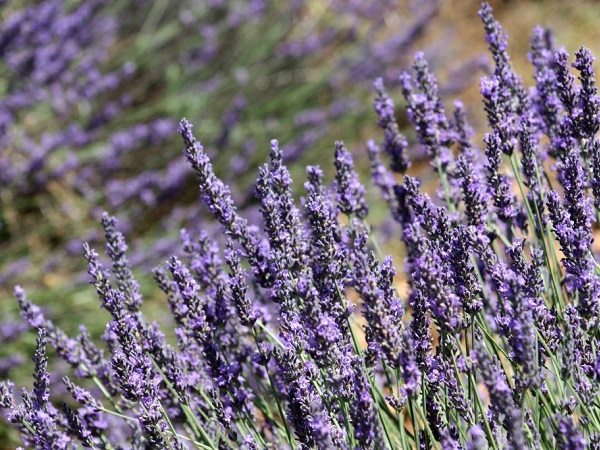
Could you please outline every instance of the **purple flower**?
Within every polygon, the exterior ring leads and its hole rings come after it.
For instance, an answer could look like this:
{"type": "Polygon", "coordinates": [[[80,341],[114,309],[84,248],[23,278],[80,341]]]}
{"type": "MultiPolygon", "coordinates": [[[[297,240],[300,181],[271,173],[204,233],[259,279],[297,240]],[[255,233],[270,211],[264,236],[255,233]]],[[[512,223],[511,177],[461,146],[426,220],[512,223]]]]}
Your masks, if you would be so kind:
{"type": "Polygon", "coordinates": [[[354,168],[354,163],[351,155],[344,147],[342,142],[336,142],[335,147],[335,157],[336,179],[334,186],[336,193],[336,199],[341,212],[348,215],[355,214],[358,218],[363,218],[367,215],[368,211],[367,205],[364,197],[365,193],[365,189],[358,179],[358,175],[354,168]]]}
{"type": "Polygon", "coordinates": [[[116,223],[116,219],[104,212],[101,223],[105,231],[106,245],[106,253],[112,261],[113,270],[117,283],[118,289],[124,293],[128,310],[133,312],[139,310],[143,301],[139,292],[139,286],[137,282],[133,277],[126,255],[127,247],[124,237],[115,227],[116,223]]]}
{"type": "Polygon", "coordinates": [[[500,24],[493,18],[491,6],[487,3],[483,3],[479,13],[484,25],[488,44],[494,60],[495,66],[494,75],[490,78],[483,78],[481,84],[481,91],[489,124],[498,135],[503,143],[503,152],[510,155],[513,151],[520,118],[529,112],[529,99],[520,77],[515,74],[507,51],[508,39],[500,24]]]}
{"type": "Polygon", "coordinates": [[[557,448],[564,450],[568,449],[571,450],[582,450],[587,448],[587,443],[581,434],[579,429],[571,417],[560,417],[558,421],[558,432],[555,434],[557,442],[557,448]]]}
{"type": "Polygon", "coordinates": [[[507,176],[500,173],[500,168],[502,160],[502,150],[505,144],[497,133],[492,134],[486,134],[485,138],[487,162],[486,167],[488,173],[487,180],[488,192],[492,197],[492,201],[496,209],[496,213],[501,220],[510,225],[516,222],[519,214],[518,206],[516,196],[511,190],[511,184],[507,176]]]}
{"type": "Polygon", "coordinates": [[[68,377],[64,377],[62,381],[65,385],[67,390],[71,395],[75,401],[81,405],[92,409],[98,412],[103,408],[102,403],[98,400],[88,391],[74,384],[68,377]]]}
{"type": "Polygon", "coordinates": [[[490,399],[490,410],[492,419],[496,424],[506,429],[509,446],[515,449],[524,448],[525,444],[525,438],[522,425],[522,416],[520,408],[515,404],[512,395],[512,391],[506,379],[504,372],[498,368],[498,362],[490,356],[483,346],[483,343],[479,343],[480,347],[476,352],[477,358],[477,366],[481,372],[483,381],[489,393],[490,399]]]}
{"type": "Polygon", "coordinates": [[[457,173],[460,179],[462,193],[469,225],[480,227],[485,225],[487,213],[487,204],[489,197],[479,171],[475,169],[474,153],[472,149],[467,147],[457,160],[456,167],[457,173]]]}
{"type": "Polygon", "coordinates": [[[438,87],[436,79],[430,71],[423,54],[419,52],[415,56],[413,67],[415,74],[414,80],[408,72],[404,72],[401,77],[402,91],[407,104],[407,113],[416,131],[420,142],[424,147],[432,162],[433,167],[438,170],[437,164],[439,164],[441,171],[445,172],[454,159],[449,147],[453,144],[453,138],[448,120],[441,100],[438,93],[438,87]]]}
{"type": "Polygon", "coordinates": [[[354,389],[353,395],[354,399],[350,408],[350,414],[352,423],[354,427],[354,435],[361,448],[377,448],[385,440],[378,417],[377,408],[372,396],[369,381],[365,372],[360,369],[361,362],[359,357],[355,357],[349,363],[355,367],[355,373],[353,377],[353,383],[354,389]]]}
{"type": "Polygon", "coordinates": [[[268,259],[270,273],[275,274],[284,269],[290,269],[299,264],[304,250],[303,237],[303,232],[300,222],[300,214],[293,201],[291,187],[292,181],[289,171],[283,164],[283,155],[276,140],[271,141],[270,164],[259,169],[259,175],[256,186],[256,195],[261,204],[261,212],[264,222],[264,230],[268,237],[270,257],[268,259]]]}
{"type": "Polygon", "coordinates": [[[554,191],[549,192],[547,196],[547,205],[554,230],[564,256],[562,262],[567,272],[567,281],[569,288],[579,291],[579,303],[578,307],[585,318],[596,317],[598,309],[598,297],[600,293],[600,282],[595,272],[595,261],[590,251],[593,239],[591,225],[594,218],[590,198],[586,195],[587,177],[582,168],[579,155],[576,151],[572,151],[569,155],[565,157],[560,169],[559,177],[564,189],[564,202],[560,201],[559,195],[554,191]]]}
{"type": "Polygon", "coordinates": [[[398,124],[395,115],[395,106],[393,101],[387,94],[384,89],[383,80],[379,77],[375,82],[375,88],[378,95],[374,103],[374,109],[377,114],[379,127],[384,130],[384,148],[386,152],[392,159],[391,167],[395,172],[404,173],[410,166],[410,161],[406,155],[406,151],[408,144],[404,136],[400,133],[398,124]]]}
{"type": "Polygon", "coordinates": [[[258,318],[258,313],[253,307],[251,302],[248,297],[246,279],[245,274],[241,267],[241,261],[238,253],[233,247],[232,241],[228,241],[225,256],[225,258],[230,269],[230,274],[231,301],[235,306],[237,311],[242,325],[252,327],[258,318]]]}
{"type": "Polygon", "coordinates": [[[186,158],[198,175],[202,197],[204,202],[217,220],[231,237],[238,241],[252,262],[252,267],[260,283],[268,287],[272,282],[272,276],[263,261],[264,258],[254,237],[248,230],[247,222],[237,214],[229,188],[219,179],[215,176],[212,165],[201,144],[197,142],[191,131],[192,125],[183,118],[178,130],[182,136],[186,147],[184,151],[186,158]]]}
{"type": "Polygon", "coordinates": [[[591,140],[597,139],[595,136],[600,127],[600,100],[596,83],[593,66],[594,58],[590,50],[582,46],[575,54],[576,58],[572,66],[579,72],[579,79],[581,86],[578,92],[578,107],[579,113],[576,128],[578,132],[580,140],[584,140],[582,151],[584,155],[589,154],[589,149],[586,144],[589,144],[591,140]]]}
{"type": "Polygon", "coordinates": [[[288,347],[275,351],[275,356],[281,377],[288,386],[288,419],[293,426],[296,435],[301,444],[309,447],[319,444],[328,446],[335,445],[341,445],[342,431],[333,425],[331,418],[327,413],[323,403],[323,399],[319,394],[311,380],[315,376],[316,366],[313,370],[310,364],[302,364],[292,348],[288,347]]]}
{"type": "MultiPolygon", "coordinates": [[[[394,191],[396,185],[392,173],[387,170],[382,161],[380,155],[380,149],[372,139],[367,142],[367,149],[370,162],[372,182],[378,187],[381,192],[383,198],[386,202],[394,220],[401,222],[402,218],[398,210],[398,202],[394,191]]],[[[600,184],[599,186],[599,193],[600,191],[600,184]]]]}
{"type": "Polygon", "coordinates": [[[46,410],[50,396],[49,387],[49,373],[47,372],[48,364],[48,359],[46,355],[46,344],[47,346],[46,331],[44,328],[38,328],[38,337],[36,341],[36,351],[33,357],[33,360],[35,365],[34,372],[33,399],[33,405],[36,410],[46,410]]]}
{"type": "Polygon", "coordinates": [[[531,39],[531,50],[529,58],[534,67],[534,77],[536,81],[536,86],[533,97],[533,105],[536,109],[537,113],[540,117],[540,121],[539,125],[553,142],[559,132],[560,124],[560,118],[564,108],[560,98],[558,82],[558,75],[556,69],[554,57],[556,50],[553,36],[551,30],[537,26],[533,31],[531,39]]]}
{"type": "Polygon", "coordinates": [[[404,312],[402,302],[397,296],[393,283],[394,271],[391,257],[387,257],[382,264],[378,263],[374,255],[367,247],[367,231],[355,224],[357,234],[355,244],[359,256],[355,262],[355,276],[353,283],[362,298],[366,325],[365,333],[369,352],[368,359],[373,360],[377,358],[382,354],[390,367],[399,368],[399,358],[403,343],[402,341],[403,329],[402,319],[404,312]]]}

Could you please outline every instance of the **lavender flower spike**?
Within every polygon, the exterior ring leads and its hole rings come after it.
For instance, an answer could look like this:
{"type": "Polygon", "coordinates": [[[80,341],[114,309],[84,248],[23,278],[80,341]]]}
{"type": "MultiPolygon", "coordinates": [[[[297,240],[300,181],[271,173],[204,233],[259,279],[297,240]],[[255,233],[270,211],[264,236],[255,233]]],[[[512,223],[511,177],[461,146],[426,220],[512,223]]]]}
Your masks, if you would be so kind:
{"type": "Polygon", "coordinates": [[[246,232],[246,223],[236,213],[236,209],[229,188],[220,180],[215,176],[212,165],[201,144],[195,138],[192,133],[192,126],[186,119],[182,119],[179,126],[178,131],[183,138],[186,147],[184,151],[185,157],[199,176],[200,186],[204,202],[208,207],[210,211],[221,224],[225,227],[227,231],[235,236],[246,232]]]}
{"type": "Polygon", "coordinates": [[[43,410],[47,408],[50,395],[49,388],[49,375],[47,371],[48,365],[48,359],[46,355],[46,349],[47,341],[46,336],[47,334],[45,328],[39,328],[36,343],[36,350],[33,359],[35,365],[34,374],[34,379],[35,379],[33,388],[34,400],[34,409],[43,410]]]}
{"type": "Polygon", "coordinates": [[[391,167],[394,172],[403,173],[410,167],[410,161],[406,153],[408,143],[405,137],[400,133],[398,124],[395,117],[395,106],[393,101],[384,90],[383,79],[379,78],[375,81],[374,85],[378,95],[374,103],[374,109],[377,114],[379,127],[384,130],[384,150],[389,154],[392,159],[391,167]]]}
{"type": "Polygon", "coordinates": [[[212,165],[201,144],[195,138],[192,133],[192,126],[186,119],[182,119],[178,129],[184,141],[185,146],[184,155],[198,175],[199,185],[203,201],[217,220],[224,228],[226,233],[240,243],[248,258],[258,282],[265,287],[273,285],[273,277],[270,273],[258,244],[248,228],[247,221],[238,215],[230,190],[215,174],[212,165]]]}
{"type": "Polygon", "coordinates": [[[118,287],[125,295],[127,307],[131,311],[138,311],[142,303],[142,299],[139,290],[139,285],[133,277],[126,254],[127,246],[123,234],[116,229],[116,218],[110,216],[105,212],[102,217],[101,223],[105,231],[106,245],[106,253],[111,258],[114,272],[117,282],[118,287]]]}
{"type": "Polygon", "coordinates": [[[341,212],[349,215],[354,214],[360,218],[364,218],[368,212],[368,208],[364,197],[365,189],[358,179],[358,175],[355,170],[353,160],[351,155],[344,147],[343,142],[336,142],[335,147],[335,156],[336,178],[335,185],[337,203],[341,212]]]}

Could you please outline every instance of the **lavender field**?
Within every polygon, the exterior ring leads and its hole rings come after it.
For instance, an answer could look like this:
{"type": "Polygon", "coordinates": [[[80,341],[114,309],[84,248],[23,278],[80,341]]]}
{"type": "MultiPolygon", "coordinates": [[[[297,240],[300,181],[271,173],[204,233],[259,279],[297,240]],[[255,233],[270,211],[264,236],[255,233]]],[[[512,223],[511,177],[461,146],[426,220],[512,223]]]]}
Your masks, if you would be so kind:
{"type": "MultiPolygon", "coordinates": [[[[563,48],[551,29],[538,26],[528,33],[528,48],[508,48],[508,34],[494,14],[515,18],[515,7],[483,3],[465,9],[461,23],[441,1],[363,1],[174,0],[0,2],[0,415],[0,448],[70,449],[600,449],[600,248],[595,241],[600,221],[600,104],[592,51],[578,43],[563,48]]],[[[524,2],[521,11],[541,11],[524,2]]]]}

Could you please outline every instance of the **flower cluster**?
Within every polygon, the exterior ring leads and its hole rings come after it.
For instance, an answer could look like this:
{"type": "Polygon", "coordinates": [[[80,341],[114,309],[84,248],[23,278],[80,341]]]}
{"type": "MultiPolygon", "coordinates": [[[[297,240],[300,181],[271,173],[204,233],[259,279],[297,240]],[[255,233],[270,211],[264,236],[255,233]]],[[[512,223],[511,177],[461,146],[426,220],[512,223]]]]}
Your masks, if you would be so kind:
{"type": "Polygon", "coordinates": [[[0,182],[7,193],[1,197],[0,265],[3,278],[22,283],[49,273],[68,277],[82,268],[73,259],[56,250],[64,245],[71,256],[82,245],[74,236],[100,244],[94,225],[104,209],[118,210],[123,229],[135,233],[130,260],[150,267],[179,250],[177,233],[172,231],[183,226],[192,228],[206,215],[195,207],[195,189],[187,167],[177,151],[174,115],[202,121],[205,147],[242,207],[254,201],[245,188],[251,182],[247,175],[258,163],[257,144],[275,135],[285,142],[284,153],[287,163],[302,158],[308,148],[321,144],[341,128],[358,131],[344,137],[351,142],[359,135],[361,118],[368,110],[369,83],[378,74],[394,82],[400,70],[409,64],[404,56],[440,11],[437,0],[418,0],[419,14],[410,14],[401,0],[388,0],[367,6],[357,2],[334,1],[324,14],[314,14],[319,2],[305,0],[290,2],[255,0],[214,1],[178,0],[170,2],[168,8],[141,0],[139,8],[128,1],[23,0],[5,7],[0,22],[0,73],[5,82],[0,90],[0,182]],[[399,23],[391,33],[387,22],[380,19],[393,13],[399,23]],[[54,262],[35,256],[53,254],[54,262]]]}
{"type": "Polygon", "coordinates": [[[33,388],[15,395],[12,381],[0,381],[0,405],[21,433],[23,444],[32,448],[201,448],[364,449],[431,448],[456,449],[597,448],[600,444],[599,270],[593,241],[600,200],[600,104],[589,50],[581,47],[571,65],[579,79],[571,74],[566,51],[556,49],[548,31],[535,29],[530,50],[537,85],[529,90],[513,69],[507,50],[507,37],[486,3],[480,11],[495,68],[480,84],[489,127],[481,149],[474,143],[464,107],[459,101],[450,115],[423,53],[416,53],[413,69],[400,75],[408,117],[441,185],[435,194],[427,192],[411,171],[407,145],[395,117],[395,104],[378,79],[374,107],[383,135],[384,156],[375,141],[367,143],[373,179],[388,205],[407,255],[404,264],[396,269],[392,257],[383,254],[368,218],[368,204],[351,155],[340,141],[333,146],[335,179],[329,184],[319,166],[307,166],[302,201],[294,201],[291,174],[284,163],[285,149],[271,141],[268,163],[259,168],[255,191],[260,217],[251,222],[238,211],[233,189],[217,176],[210,158],[185,118],[179,124],[185,159],[197,176],[202,201],[221,228],[222,241],[192,230],[182,230],[183,257],[174,256],[152,272],[173,318],[174,332],[168,337],[144,315],[140,284],[134,279],[125,239],[114,217],[102,215],[109,268],[90,245],[83,246],[89,275],[101,305],[111,315],[99,346],[84,328],[72,339],[17,287],[15,292],[24,322],[37,331],[33,388]],[[61,380],[71,398],[57,409],[50,388],[47,345],[73,369],[74,377],[61,380]],[[403,273],[407,294],[398,286],[397,271],[403,273]]]}

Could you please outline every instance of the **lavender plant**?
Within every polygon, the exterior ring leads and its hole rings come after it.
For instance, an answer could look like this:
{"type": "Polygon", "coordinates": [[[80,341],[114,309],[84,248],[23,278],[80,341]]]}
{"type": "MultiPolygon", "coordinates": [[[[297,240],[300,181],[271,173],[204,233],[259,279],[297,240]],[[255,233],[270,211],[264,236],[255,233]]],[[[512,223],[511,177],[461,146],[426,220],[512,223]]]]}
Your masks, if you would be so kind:
{"type": "Polygon", "coordinates": [[[111,315],[99,346],[84,328],[72,339],[27,298],[23,288],[14,288],[23,319],[37,334],[33,388],[15,393],[12,381],[0,382],[0,405],[21,433],[23,445],[33,448],[236,448],[347,449],[438,448],[545,448],[582,449],[600,446],[597,257],[592,243],[599,202],[597,198],[599,105],[591,52],[582,47],[572,63],[579,81],[570,72],[567,52],[555,48],[549,31],[538,28],[533,32],[530,57],[535,69],[536,86],[528,90],[513,69],[507,51],[507,37],[486,3],[480,11],[496,70],[480,82],[489,128],[480,150],[475,143],[461,102],[449,116],[424,55],[417,53],[412,71],[400,75],[408,116],[441,184],[432,198],[410,172],[407,144],[396,121],[394,103],[378,79],[374,106],[383,135],[383,153],[373,140],[367,144],[373,180],[390,208],[406,251],[406,262],[398,268],[409,282],[406,298],[400,296],[393,259],[382,254],[368,219],[368,204],[351,155],[341,141],[334,145],[335,179],[329,184],[319,166],[306,167],[305,193],[299,205],[293,200],[291,175],[277,140],[270,143],[269,162],[260,168],[255,191],[261,218],[254,224],[240,214],[230,187],[218,177],[205,148],[194,136],[191,123],[183,118],[178,129],[185,145],[184,156],[198,178],[202,200],[222,229],[222,244],[205,233],[181,232],[185,258],[173,257],[153,272],[175,322],[172,340],[144,316],[140,286],[132,274],[126,242],[113,216],[102,216],[109,268],[90,245],[83,246],[89,275],[102,307],[111,315]],[[62,379],[70,398],[57,408],[50,390],[47,345],[72,368],[73,376],[62,379]]]}
{"type": "Polygon", "coordinates": [[[405,55],[440,9],[437,0],[416,0],[411,8],[396,0],[365,6],[355,2],[334,2],[323,13],[320,2],[238,1],[234,2],[182,0],[163,4],[141,1],[135,9],[130,2],[48,0],[41,2],[22,0],[3,5],[0,11],[0,72],[5,80],[0,89],[0,179],[5,191],[0,198],[0,241],[3,278],[23,283],[47,275],[69,278],[79,268],[71,256],[82,244],[72,235],[100,244],[94,225],[104,209],[119,211],[123,228],[136,234],[131,257],[136,264],[148,261],[147,268],[178,251],[178,237],[171,230],[195,224],[203,218],[195,206],[196,192],[185,163],[175,151],[164,152],[164,148],[176,149],[173,117],[184,115],[202,123],[207,151],[230,185],[242,208],[253,201],[245,188],[251,181],[247,174],[263,160],[256,144],[276,135],[284,142],[287,162],[302,158],[306,149],[320,145],[343,129],[355,129],[365,111],[370,82],[376,73],[394,81],[400,69],[408,65],[405,55]],[[35,255],[52,255],[50,262],[35,255]]]}
{"type": "MultiPolygon", "coordinates": [[[[306,149],[323,143],[342,129],[357,131],[343,136],[350,144],[363,131],[372,74],[389,72],[386,79],[393,81],[401,67],[407,67],[406,50],[415,44],[439,11],[437,0],[392,1],[366,7],[356,3],[332,2],[331,9],[321,12],[321,2],[242,1],[214,2],[183,0],[165,2],[18,0],[0,5],[0,125],[0,297],[10,296],[11,285],[21,283],[40,304],[52,303],[55,296],[70,299],[52,307],[53,317],[72,334],[78,326],[64,319],[76,308],[95,336],[102,332],[101,320],[97,326],[94,298],[85,294],[84,266],[80,256],[82,242],[100,246],[103,238],[96,225],[103,210],[119,210],[120,228],[131,235],[129,259],[140,275],[174,254],[183,257],[177,230],[186,226],[193,235],[202,230],[214,238],[220,231],[206,222],[206,211],[196,208],[197,192],[191,172],[179,154],[174,117],[186,116],[201,123],[206,150],[247,217],[259,213],[250,189],[252,169],[262,161],[257,143],[278,135],[284,143],[287,163],[306,157],[306,149]],[[393,11],[386,22],[380,19],[393,11]],[[402,55],[390,61],[389,55],[402,55]]],[[[23,347],[12,345],[0,351],[3,372],[19,378],[23,347]]],[[[1,302],[0,315],[14,321],[17,311],[10,302],[1,302]]],[[[152,298],[157,296],[149,275],[141,284],[152,298]]]]}

